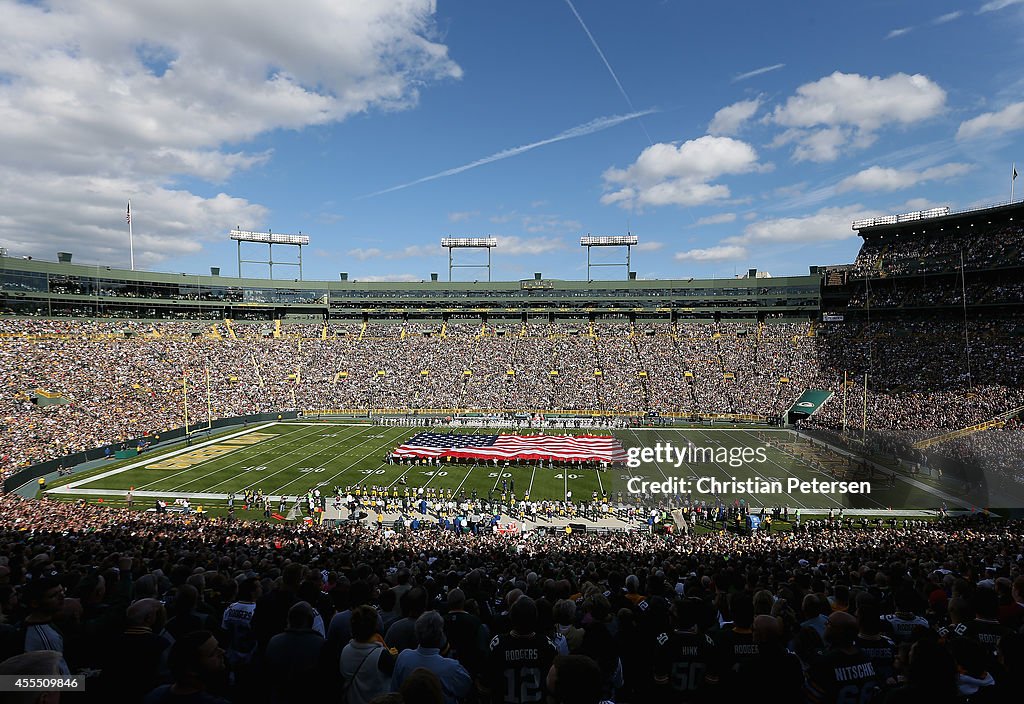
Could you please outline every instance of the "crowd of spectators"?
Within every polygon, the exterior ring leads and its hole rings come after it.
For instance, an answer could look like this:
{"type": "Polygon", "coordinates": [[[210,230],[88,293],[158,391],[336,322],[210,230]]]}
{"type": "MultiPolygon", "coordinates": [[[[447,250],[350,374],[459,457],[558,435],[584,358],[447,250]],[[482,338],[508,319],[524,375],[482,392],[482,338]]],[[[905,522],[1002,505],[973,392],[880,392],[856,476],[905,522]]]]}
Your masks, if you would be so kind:
{"type": "Polygon", "coordinates": [[[902,232],[898,237],[866,238],[853,265],[859,276],[870,277],[934,273],[961,269],[961,255],[964,268],[968,270],[1019,265],[1024,262],[1024,228],[1016,224],[992,228],[954,227],[939,232],[934,228],[927,228],[915,233],[902,232]]]}
{"type": "Polygon", "coordinates": [[[7,431],[0,440],[0,458],[4,472],[26,464],[185,425],[184,398],[187,392],[190,424],[198,425],[217,418],[293,409],[307,411],[356,409],[589,410],[628,412],[739,413],[778,417],[792,401],[796,390],[814,383],[815,348],[806,323],[646,325],[569,323],[521,326],[447,325],[288,325],[208,323],[103,323],[57,320],[10,320],[0,337],[0,360],[7,371],[0,411],[7,431]],[[43,406],[31,401],[36,389],[68,401],[43,406]]]}
{"type": "Polygon", "coordinates": [[[188,414],[193,427],[217,418],[283,411],[464,409],[481,412],[611,411],[620,413],[741,414],[777,420],[806,388],[833,391],[833,397],[805,426],[836,431],[843,430],[843,396],[847,396],[846,428],[860,428],[865,406],[870,434],[884,444],[904,445],[979,423],[1024,405],[1024,353],[1018,343],[1024,322],[1006,318],[968,322],[940,319],[812,324],[785,322],[576,323],[500,325],[462,323],[353,324],[105,323],[59,320],[7,320],[0,341],[0,361],[7,371],[0,405],[5,431],[0,438],[0,469],[5,474],[32,463],[185,425],[183,375],[187,376],[188,414]],[[869,370],[867,399],[863,399],[863,374],[869,370]],[[31,400],[38,389],[50,398],[31,400]]]}
{"type": "Polygon", "coordinates": [[[1016,523],[996,523],[981,515],[907,527],[741,535],[727,533],[667,537],[644,532],[502,535],[380,531],[353,524],[338,528],[225,521],[2,496],[0,500],[0,643],[16,668],[43,649],[52,671],[84,675],[88,700],[173,701],[188,694],[196,701],[283,702],[306,698],[361,702],[532,702],[677,702],[697,695],[719,700],[753,684],[788,700],[866,701],[876,689],[881,701],[964,701],[967,693],[1007,702],[1021,686],[1024,603],[1024,533],[1016,523]],[[573,693],[558,685],[563,675],[575,685],[573,693]]]}
{"type": "MultiPolygon", "coordinates": [[[[871,283],[867,289],[862,288],[851,294],[848,306],[853,309],[881,309],[903,307],[963,306],[964,290],[960,279],[945,278],[938,280],[915,280],[895,279],[888,281],[871,283]]],[[[1024,301],[1024,282],[972,282],[966,286],[966,298],[968,305],[993,304],[1024,301]]]]}

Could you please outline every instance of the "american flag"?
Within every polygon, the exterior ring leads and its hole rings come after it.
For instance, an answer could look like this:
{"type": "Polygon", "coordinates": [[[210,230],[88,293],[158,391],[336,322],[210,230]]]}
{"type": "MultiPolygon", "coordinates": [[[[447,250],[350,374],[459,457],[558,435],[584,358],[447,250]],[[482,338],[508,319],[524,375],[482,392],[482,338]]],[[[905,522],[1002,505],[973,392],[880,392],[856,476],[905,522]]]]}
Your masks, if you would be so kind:
{"type": "Polygon", "coordinates": [[[525,460],[586,461],[600,461],[612,463],[625,463],[627,457],[621,442],[612,436],[583,435],[579,436],[557,435],[544,435],[530,436],[508,435],[454,434],[430,432],[423,432],[416,435],[400,446],[392,454],[397,457],[408,458],[429,458],[446,457],[477,459],[487,461],[521,459],[525,460]]]}

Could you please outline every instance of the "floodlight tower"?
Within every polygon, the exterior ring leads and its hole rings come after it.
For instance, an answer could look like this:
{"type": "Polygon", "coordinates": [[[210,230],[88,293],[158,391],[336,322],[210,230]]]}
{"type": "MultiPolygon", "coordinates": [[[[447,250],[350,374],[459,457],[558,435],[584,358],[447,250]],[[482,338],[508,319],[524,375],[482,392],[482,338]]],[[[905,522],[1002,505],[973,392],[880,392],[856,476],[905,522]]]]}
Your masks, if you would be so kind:
{"type": "Polygon", "coordinates": [[[309,236],[300,234],[286,234],[251,232],[234,229],[230,231],[230,238],[237,241],[238,257],[238,277],[241,278],[241,263],[256,263],[269,266],[269,278],[273,280],[273,267],[275,263],[281,266],[297,266],[299,271],[298,279],[302,281],[302,247],[309,244],[309,236]],[[272,248],[274,244],[298,246],[298,262],[274,262],[272,255],[272,248]],[[241,247],[243,242],[269,245],[267,259],[247,260],[242,260],[241,247]]]}
{"type": "Polygon", "coordinates": [[[638,236],[628,234],[624,236],[594,236],[588,235],[580,238],[580,245],[587,248],[587,279],[592,281],[591,272],[591,267],[610,266],[625,266],[628,280],[630,271],[630,261],[631,247],[638,244],[638,236]],[[611,262],[591,263],[591,247],[626,247],[626,257],[625,262],[611,262]]]}
{"type": "Polygon", "coordinates": [[[441,246],[448,249],[449,255],[449,282],[452,282],[452,269],[457,268],[487,268],[487,281],[491,282],[491,250],[497,246],[497,241],[495,237],[446,237],[441,239],[441,246]],[[453,250],[465,248],[487,249],[487,264],[467,264],[455,265],[453,259],[453,250]]]}

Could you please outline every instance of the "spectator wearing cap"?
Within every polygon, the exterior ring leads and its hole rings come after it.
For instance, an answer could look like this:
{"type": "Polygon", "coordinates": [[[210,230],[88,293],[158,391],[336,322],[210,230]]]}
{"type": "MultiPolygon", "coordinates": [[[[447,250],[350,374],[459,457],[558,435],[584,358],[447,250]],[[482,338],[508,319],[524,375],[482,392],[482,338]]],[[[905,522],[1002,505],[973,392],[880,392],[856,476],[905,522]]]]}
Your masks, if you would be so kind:
{"type": "Polygon", "coordinates": [[[472,680],[465,668],[456,660],[442,656],[440,652],[444,642],[444,621],[436,611],[427,611],[417,619],[415,629],[419,646],[415,649],[403,651],[397,658],[391,684],[392,691],[399,691],[406,677],[418,668],[422,667],[435,674],[441,682],[446,704],[455,704],[457,700],[466,697],[470,692],[472,680]]]}
{"type": "Polygon", "coordinates": [[[53,623],[54,617],[62,611],[64,605],[65,593],[59,574],[56,570],[46,567],[35,573],[25,589],[25,600],[30,610],[21,627],[25,634],[24,647],[25,652],[44,650],[52,650],[61,654],[60,667],[62,674],[70,674],[70,670],[64,658],[64,636],[53,623]]]}
{"type": "Polygon", "coordinates": [[[214,694],[209,691],[223,684],[226,669],[223,649],[210,631],[195,631],[184,635],[171,646],[168,657],[168,663],[173,683],[155,688],[143,699],[143,704],[173,704],[177,702],[192,704],[229,704],[228,700],[214,694]]]}

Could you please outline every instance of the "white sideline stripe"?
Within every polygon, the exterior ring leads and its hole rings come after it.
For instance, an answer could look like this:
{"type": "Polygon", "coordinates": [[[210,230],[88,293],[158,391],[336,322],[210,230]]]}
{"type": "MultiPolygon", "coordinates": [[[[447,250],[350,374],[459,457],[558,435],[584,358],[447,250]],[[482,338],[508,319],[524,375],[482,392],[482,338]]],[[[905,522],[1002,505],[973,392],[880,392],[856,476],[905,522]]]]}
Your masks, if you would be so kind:
{"type": "Polygon", "coordinates": [[[737,426],[729,428],[693,426],[691,427],[671,427],[647,427],[613,428],[608,430],[627,430],[631,432],[646,431],[671,432],[684,432],[689,431],[712,432],[763,432],[786,433],[797,434],[796,432],[785,428],[780,428],[749,426],[737,426]]]}
{"type": "Polygon", "coordinates": [[[370,423],[352,423],[330,422],[304,422],[283,420],[276,422],[283,424],[292,425],[315,426],[343,426],[347,427],[352,426],[379,427],[383,428],[388,427],[404,427],[402,426],[375,426],[370,423]]]}
{"type": "Polygon", "coordinates": [[[80,480],[48,490],[46,493],[76,493],[71,490],[83,485],[128,471],[158,460],[169,458],[207,446],[245,435],[278,424],[272,421],[263,425],[254,427],[229,435],[216,438],[194,445],[153,457],[148,457],[143,460],[96,475],[84,478],[80,480]]]}
{"type": "MultiPolygon", "coordinates": [[[[224,493],[200,492],[196,493],[172,491],[167,492],[151,491],[134,491],[132,496],[136,499],[143,498],[168,498],[172,499],[181,498],[208,500],[226,500],[230,494],[224,493]]],[[[128,490],[92,489],[81,489],[62,492],[66,494],[80,496],[116,496],[124,498],[128,490]]],[[[236,495],[236,506],[244,505],[244,498],[236,495]]],[[[266,495],[272,501],[280,501],[281,495],[266,495]]],[[[291,494],[285,496],[295,496],[291,494]]],[[[276,511],[276,507],[271,508],[276,511]]]]}

